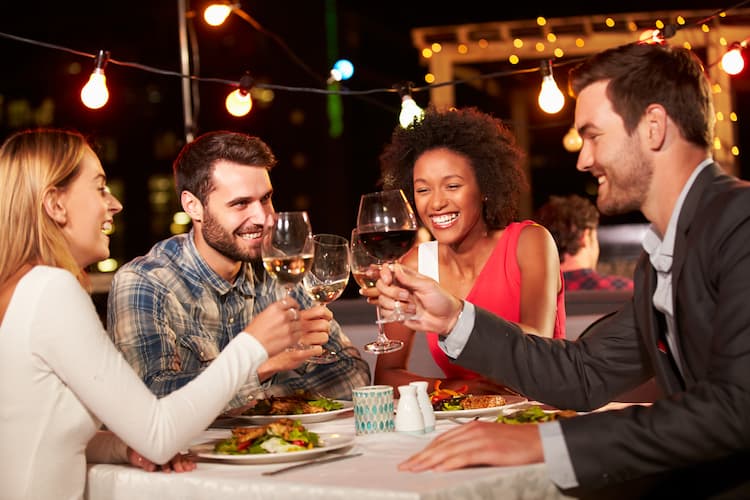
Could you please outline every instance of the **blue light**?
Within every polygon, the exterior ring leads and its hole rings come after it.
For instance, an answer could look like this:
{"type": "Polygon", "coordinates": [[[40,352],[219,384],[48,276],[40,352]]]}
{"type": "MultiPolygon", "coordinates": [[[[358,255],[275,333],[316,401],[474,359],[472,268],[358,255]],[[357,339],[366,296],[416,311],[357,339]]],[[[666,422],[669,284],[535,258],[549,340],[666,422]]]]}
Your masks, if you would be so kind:
{"type": "Polygon", "coordinates": [[[333,69],[337,71],[340,75],[342,80],[348,80],[353,75],[354,71],[354,66],[349,60],[345,59],[340,59],[333,65],[333,69]]]}

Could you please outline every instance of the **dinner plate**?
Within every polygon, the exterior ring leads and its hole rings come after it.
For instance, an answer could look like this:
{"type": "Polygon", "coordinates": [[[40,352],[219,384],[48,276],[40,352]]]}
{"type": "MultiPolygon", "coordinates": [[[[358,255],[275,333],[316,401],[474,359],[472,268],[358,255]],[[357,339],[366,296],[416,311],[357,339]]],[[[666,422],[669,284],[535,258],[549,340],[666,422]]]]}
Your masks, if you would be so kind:
{"type": "Polygon", "coordinates": [[[353,444],[355,434],[323,433],[319,435],[321,446],[308,450],[278,453],[235,455],[218,453],[214,452],[215,445],[224,439],[217,439],[191,447],[188,450],[197,457],[229,463],[246,465],[291,462],[310,459],[353,444]]]}
{"type": "Polygon", "coordinates": [[[340,409],[315,413],[276,415],[240,415],[234,418],[252,423],[261,424],[269,423],[282,418],[288,418],[294,420],[298,420],[304,424],[328,421],[333,419],[342,414],[353,410],[353,402],[344,400],[335,400],[344,406],[340,409]]]}
{"type": "Polygon", "coordinates": [[[506,405],[486,408],[459,410],[433,411],[436,418],[461,418],[492,415],[499,415],[505,409],[527,402],[527,398],[522,396],[506,395],[502,395],[506,402],[506,405]]]}

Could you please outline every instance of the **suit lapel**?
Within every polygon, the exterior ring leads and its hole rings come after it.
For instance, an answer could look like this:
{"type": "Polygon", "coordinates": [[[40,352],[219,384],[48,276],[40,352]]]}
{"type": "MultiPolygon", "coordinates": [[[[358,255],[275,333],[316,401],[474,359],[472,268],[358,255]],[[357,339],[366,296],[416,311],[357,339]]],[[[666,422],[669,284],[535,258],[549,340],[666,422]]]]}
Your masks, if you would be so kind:
{"type": "MultiPolygon", "coordinates": [[[[678,287],[681,274],[686,258],[688,249],[686,243],[690,227],[700,203],[702,197],[706,189],[716,176],[723,174],[718,164],[712,164],[707,167],[699,174],[687,195],[683,204],[676,229],[674,249],[672,267],[671,271],[672,277],[673,306],[675,306],[675,294],[678,287]]],[[[673,307],[676,317],[678,311],[673,307]]]]}
{"type": "Polygon", "coordinates": [[[637,293],[635,297],[635,305],[638,316],[643,319],[639,323],[643,340],[651,357],[655,376],[665,395],[669,395],[684,389],[680,378],[667,354],[658,349],[658,343],[661,338],[660,328],[658,317],[661,313],[656,310],[653,305],[653,295],[655,291],[657,282],[656,273],[649,261],[648,253],[643,252],[640,262],[636,270],[636,283],[643,283],[643,287],[638,287],[646,293],[637,293]]]}

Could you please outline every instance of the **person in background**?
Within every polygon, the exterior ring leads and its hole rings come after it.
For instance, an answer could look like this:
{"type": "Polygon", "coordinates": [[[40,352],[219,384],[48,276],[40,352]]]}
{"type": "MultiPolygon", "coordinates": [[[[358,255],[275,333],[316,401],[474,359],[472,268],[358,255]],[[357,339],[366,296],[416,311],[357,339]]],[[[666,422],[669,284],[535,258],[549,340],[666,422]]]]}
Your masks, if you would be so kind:
{"type": "MultiPolygon", "coordinates": [[[[0,247],[0,445],[0,482],[3,498],[83,498],[86,480],[86,462],[130,463],[148,470],[190,471],[196,464],[176,454],[209,425],[239,388],[265,360],[300,339],[299,321],[293,321],[297,305],[292,299],[272,304],[237,336],[204,374],[166,398],[156,399],[109,340],[86,288],[87,278],[83,268],[109,256],[109,232],[122,205],[107,189],[105,173],[99,160],[82,135],[68,130],[40,129],[15,133],[0,147],[0,225],[3,229],[3,243],[0,247]],[[98,431],[103,423],[109,431],[98,431]]],[[[304,337],[304,341],[321,341],[321,334],[304,337]]]]}
{"type": "MultiPolygon", "coordinates": [[[[430,231],[435,240],[419,244],[402,258],[404,264],[437,280],[455,295],[472,301],[511,321],[522,323],[526,332],[547,337],[564,337],[565,312],[559,261],[553,239],[547,230],[529,220],[519,220],[519,201],[526,182],[521,166],[522,155],[511,132],[498,120],[474,108],[441,110],[429,106],[422,119],[405,128],[397,127],[380,157],[384,189],[402,189],[415,208],[422,225],[430,231]]],[[[427,341],[434,359],[445,375],[444,379],[428,379],[431,383],[441,380],[441,387],[476,394],[508,393],[507,388],[488,378],[453,364],[438,346],[438,335],[428,332],[427,341]]],[[[387,337],[404,341],[405,349],[378,356],[375,372],[375,383],[397,386],[426,377],[407,371],[414,331],[400,323],[387,323],[386,328],[387,337]]]]}
{"type": "Polygon", "coordinates": [[[420,320],[405,322],[412,329],[428,328],[442,335],[441,345],[456,363],[498,380],[534,399],[562,409],[593,410],[654,375],[665,396],[649,406],[634,405],[621,410],[596,412],[542,424],[514,425],[473,422],[442,434],[423,450],[400,465],[401,470],[452,469],[480,464],[505,465],[545,462],[552,481],[567,491],[596,498],[748,498],[750,494],[750,310],[750,183],[726,174],[711,158],[715,119],[711,87],[700,60],[687,48],[637,42],[599,52],[572,69],[569,82],[576,97],[575,126],[584,140],[576,167],[598,178],[597,208],[606,215],[639,209],[651,224],[643,241],[644,250],[634,274],[634,297],[621,310],[591,325],[586,336],[572,343],[523,334],[522,328],[441,290],[434,281],[395,269],[399,286],[390,286],[390,273],[385,269],[377,286],[384,315],[392,311],[394,299],[410,300],[407,288],[413,292],[420,320]]]}
{"type": "Polygon", "coordinates": [[[555,240],[560,258],[560,266],[563,273],[565,290],[633,290],[633,280],[625,276],[599,274],[596,270],[600,251],[598,236],[598,231],[600,214],[595,205],[587,199],[578,195],[550,196],[547,202],[537,210],[534,219],[549,230],[555,240]]]}
{"type": "MultiPolygon", "coordinates": [[[[206,369],[247,323],[284,293],[263,267],[260,250],[262,232],[267,216],[274,212],[269,171],[277,162],[270,148],[259,138],[236,132],[216,131],[201,135],[182,149],[174,163],[176,189],[183,208],[192,218],[193,227],[189,233],[171,237],[158,243],[145,255],[132,260],[117,271],[111,284],[107,312],[109,334],[139,375],[157,396],[163,396],[181,387],[206,369]]],[[[326,333],[326,348],[339,354],[337,361],[329,364],[306,364],[307,359],[322,352],[321,347],[285,351],[269,358],[259,369],[256,377],[243,386],[230,403],[228,410],[241,408],[259,398],[289,395],[301,391],[338,399],[351,399],[352,389],[370,382],[369,369],[324,305],[315,306],[299,284],[291,294],[301,306],[300,325],[305,333],[326,333]]]]}

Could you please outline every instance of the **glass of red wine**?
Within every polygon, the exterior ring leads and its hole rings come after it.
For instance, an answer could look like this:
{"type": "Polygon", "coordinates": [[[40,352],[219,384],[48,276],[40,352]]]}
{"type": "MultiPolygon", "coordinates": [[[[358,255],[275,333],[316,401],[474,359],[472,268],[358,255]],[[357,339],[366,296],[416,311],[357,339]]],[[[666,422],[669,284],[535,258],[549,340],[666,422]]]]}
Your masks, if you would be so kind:
{"type": "MultiPolygon", "coordinates": [[[[396,262],[401,257],[410,249],[416,240],[417,230],[417,223],[414,212],[402,190],[387,190],[361,195],[357,223],[359,239],[366,251],[386,265],[396,262]]],[[[399,302],[396,302],[394,309],[390,315],[380,318],[378,322],[383,323],[403,321],[409,317],[400,309],[399,302]]]]}

